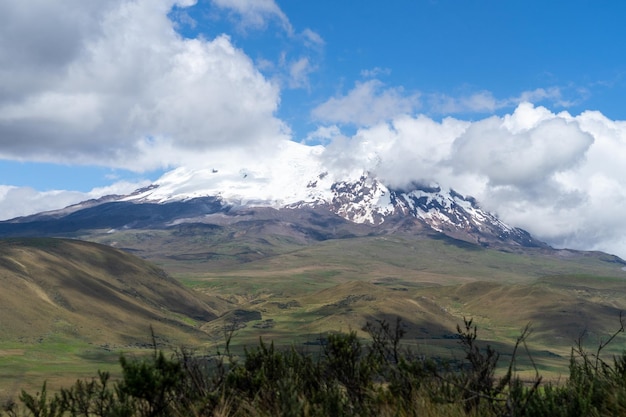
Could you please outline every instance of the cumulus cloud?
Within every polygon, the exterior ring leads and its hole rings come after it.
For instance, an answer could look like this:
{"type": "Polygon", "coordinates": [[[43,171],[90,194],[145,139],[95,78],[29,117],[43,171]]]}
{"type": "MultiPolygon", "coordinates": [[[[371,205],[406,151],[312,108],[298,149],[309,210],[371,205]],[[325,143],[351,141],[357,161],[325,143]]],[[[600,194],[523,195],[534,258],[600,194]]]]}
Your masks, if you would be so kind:
{"type": "Polygon", "coordinates": [[[467,127],[469,123],[450,118],[437,122],[425,116],[421,115],[416,117],[406,116],[397,117],[388,123],[380,123],[369,128],[360,129],[351,137],[340,137],[327,146],[324,156],[328,165],[336,168],[343,167],[350,170],[360,168],[374,173],[391,186],[402,188],[408,186],[413,182],[432,182],[441,177],[445,166],[441,163],[449,154],[454,141],[467,127]]]}
{"type": "MultiPolygon", "coordinates": [[[[3,2],[0,11],[0,157],[55,162],[97,164],[139,171],[184,163],[188,157],[226,147],[235,152],[239,149],[267,149],[269,144],[288,138],[288,128],[274,116],[279,102],[279,88],[261,75],[247,55],[233,45],[228,37],[223,35],[211,40],[181,38],[166,15],[174,6],[187,7],[192,1],[157,0],[85,2],[72,0],[63,0],[52,5],[43,1],[35,8],[31,2],[3,2]]],[[[244,10],[272,13],[273,2],[243,2],[228,2],[247,16],[244,10]]]]}
{"type": "MultiPolygon", "coordinates": [[[[590,134],[583,132],[577,122],[569,118],[557,117],[542,121],[534,126],[517,131],[511,129],[510,125],[495,116],[472,124],[454,143],[449,162],[459,174],[473,174],[485,177],[492,186],[509,185],[519,187],[530,187],[543,182],[554,174],[568,170],[581,160],[594,140],[590,134]]],[[[512,118],[520,116],[515,112],[512,118]]]]}
{"type": "Polygon", "coordinates": [[[626,122],[610,120],[598,112],[585,112],[575,117],[566,112],[554,113],[543,107],[536,107],[528,103],[521,103],[511,114],[470,122],[452,118],[436,121],[424,115],[404,115],[360,129],[348,138],[335,129],[319,131],[319,135],[336,137],[325,149],[323,156],[326,165],[347,171],[361,168],[373,172],[395,188],[409,187],[413,182],[439,184],[477,198],[484,208],[497,214],[507,223],[524,228],[539,238],[558,247],[603,250],[626,258],[626,224],[623,220],[623,208],[626,203],[626,184],[623,165],[626,158],[626,122]]]}
{"type": "Polygon", "coordinates": [[[420,105],[418,94],[406,95],[403,89],[398,87],[387,87],[380,81],[375,79],[362,82],[357,82],[354,88],[345,95],[332,98],[313,109],[312,115],[317,121],[331,123],[354,124],[360,126],[371,126],[379,122],[390,119],[400,114],[412,114],[420,105]]]}

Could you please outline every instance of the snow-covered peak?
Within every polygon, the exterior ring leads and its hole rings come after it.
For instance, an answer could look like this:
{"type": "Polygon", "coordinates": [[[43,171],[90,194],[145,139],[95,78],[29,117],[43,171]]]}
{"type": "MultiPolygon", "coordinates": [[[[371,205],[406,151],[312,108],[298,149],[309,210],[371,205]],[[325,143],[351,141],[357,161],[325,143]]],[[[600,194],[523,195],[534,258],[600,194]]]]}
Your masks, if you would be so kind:
{"type": "Polygon", "coordinates": [[[304,146],[293,142],[286,142],[277,153],[271,162],[257,163],[251,161],[245,166],[217,164],[213,167],[210,163],[200,169],[178,168],[165,174],[155,182],[153,187],[141,193],[128,197],[128,201],[146,201],[163,202],[184,200],[207,196],[215,196],[230,204],[253,204],[277,207],[301,201],[308,201],[317,197],[306,185],[324,171],[319,156],[324,148],[304,146]]]}
{"type": "MultiPolygon", "coordinates": [[[[263,206],[280,207],[303,202],[310,203],[329,200],[332,196],[331,186],[339,179],[324,167],[321,156],[324,148],[320,146],[307,146],[292,142],[285,142],[270,161],[265,160],[261,163],[253,160],[244,166],[238,165],[210,164],[197,170],[183,167],[172,170],[161,177],[151,187],[127,197],[126,201],[144,201],[163,202],[186,200],[206,196],[218,197],[228,204],[247,205],[253,204],[263,206]]],[[[348,178],[358,178],[363,172],[356,171],[347,174],[348,178]]]]}
{"type": "Polygon", "coordinates": [[[204,197],[215,197],[226,206],[248,206],[282,208],[325,207],[333,213],[351,222],[379,226],[392,217],[396,219],[408,216],[436,231],[464,238],[471,236],[477,243],[486,236],[524,241],[531,237],[501,222],[497,217],[481,209],[473,198],[463,196],[453,190],[432,186],[413,185],[404,190],[391,189],[369,172],[360,171],[333,173],[323,163],[323,148],[306,146],[290,142],[279,148],[273,163],[257,164],[253,161],[246,167],[223,164],[219,167],[207,166],[199,169],[179,168],[165,174],[151,186],[125,197],[121,201],[162,203],[191,200],[204,197]]]}

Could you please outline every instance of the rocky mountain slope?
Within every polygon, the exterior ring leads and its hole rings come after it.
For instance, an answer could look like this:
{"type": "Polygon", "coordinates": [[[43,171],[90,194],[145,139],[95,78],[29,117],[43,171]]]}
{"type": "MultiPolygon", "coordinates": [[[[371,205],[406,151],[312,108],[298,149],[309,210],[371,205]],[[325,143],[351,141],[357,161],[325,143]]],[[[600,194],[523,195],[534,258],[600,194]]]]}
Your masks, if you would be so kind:
{"type": "Polygon", "coordinates": [[[522,230],[503,223],[493,214],[483,210],[475,199],[435,185],[429,186],[414,184],[404,189],[393,189],[368,173],[348,173],[344,179],[333,178],[327,171],[319,172],[296,165],[282,176],[275,173],[271,176],[258,174],[251,171],[225,172],[209,169],[192,171],[183,168],[170,172],[150,186],[125,196],[111,196],[85,202],[59,210],[0,222],[0,236],[70,235],[80,231],[100,229],[128,229],[163,228],[184,223],[230,224],[245,220],[276,221],[283,219],[283,226],[317,230],[328,238],[335,237],[330,227],[322,230],[326,224],[343,224],[342,229],[351,229],[354,235],[394,233],[398,231],[441,234],[485,246],[520,246],[537,247],[546,246],[522,230]],[[311,211],[317,213],[318,225],[310,216],[311,211]]]}

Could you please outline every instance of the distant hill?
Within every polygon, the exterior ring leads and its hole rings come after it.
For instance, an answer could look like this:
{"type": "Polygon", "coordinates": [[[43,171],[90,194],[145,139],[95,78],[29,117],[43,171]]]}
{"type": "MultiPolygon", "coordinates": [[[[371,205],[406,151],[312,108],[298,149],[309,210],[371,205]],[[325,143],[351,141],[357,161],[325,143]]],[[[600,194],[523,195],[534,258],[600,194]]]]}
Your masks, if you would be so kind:
{"type": "Polygon", "coordinates": [[[68,337],[93,343],[117,346],[132,346],[150,339],[150,325],[158,333],[180,342],[201,339],[203,335],[198,325],[216,319],[220,301],[187,289],[160,269],[138,258],[116,249],[98,244],[74,240],[47,238],[10,238],[0,240],[0,338],[5,342],[12,340],[29,343],[45,341],[49,337],[68,337]]]}

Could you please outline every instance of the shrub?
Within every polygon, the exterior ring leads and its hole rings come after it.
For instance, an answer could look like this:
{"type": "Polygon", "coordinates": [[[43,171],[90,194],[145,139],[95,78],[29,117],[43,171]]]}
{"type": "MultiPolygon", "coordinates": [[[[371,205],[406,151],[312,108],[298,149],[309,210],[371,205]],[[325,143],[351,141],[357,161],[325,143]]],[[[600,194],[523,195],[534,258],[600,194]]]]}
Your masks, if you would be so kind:
{"type": "Polygon", "coordinates": [[[608,361],[602,358],[602,351],[624,328],[620,317],[621,327],[593,352],[584,349],[581,340],[572,348],[569,379],[561,385],[542,384],[539,374],[530,382],[520,381],[515,372],[515,362],[523,348],[528,355],[526,339],[530,331],[527,326],[516,341],[510,362],[503,375],[497,377],[496,370],[500,356],[492,347],[479,345],[477,326],[467,319],[457,329],[459,342],[465,355],[461,361],[447,363],[401,351],[402,325],[399,319],[393,326],[383,320],[365,325],[372,340],[367,344],[358,338],[356,332],[329,334],[317,355],[294,348],[280,349],[261,340],[258,345],[246,350],[242,358],[237,358],[229,352],[230,334],[227,340],[225,353],[210,357],[198,355],[187,349],[179,349],[170,358],[155,348],[153,354],[143,358],[120,357],[121,380],[112,382],[108,373],[99,371],[97,378],[76,381],[74,385],[50,396],[44,383],[41,391],[33,395],[22,391],[18,402],[7,402],[0,411],[0,415],[44,417],[76,416],[89,417],[232,416],[422,416],[547,416],[607,416],[626,415],[626,352],[608,361]]]}

